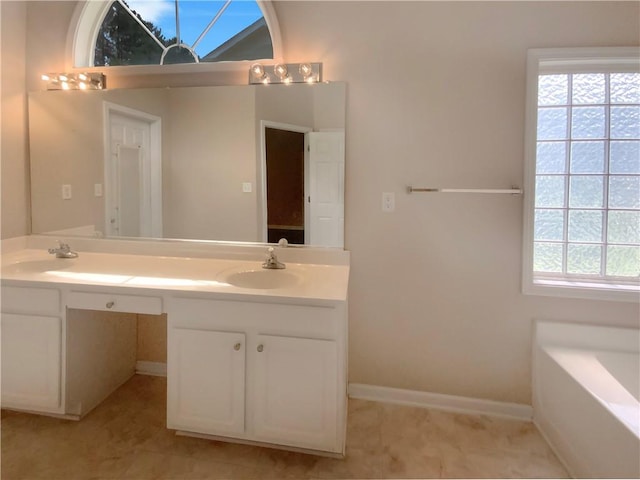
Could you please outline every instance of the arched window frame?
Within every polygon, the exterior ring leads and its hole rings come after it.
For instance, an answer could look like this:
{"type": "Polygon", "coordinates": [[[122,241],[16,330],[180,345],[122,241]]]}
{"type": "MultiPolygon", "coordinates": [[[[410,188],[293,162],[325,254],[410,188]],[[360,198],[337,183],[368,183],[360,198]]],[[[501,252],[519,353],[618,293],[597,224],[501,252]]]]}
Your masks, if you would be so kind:
{"type": "MultiPolygon", "coordinates": [[[[194,64],[160,65],[141,65],[98,67],[94,66],[94,51],[98,33],[111,4],[112,0],[92,0],[80,3],[76,6],[70,25],[67,41],[67,59],[69,63],[66,68],[70,71],[80,68],[84,71],[114,69],[121,73],[143,74],[164,73],[186,73],[190,72],[247,70],[255,60],[247,61],[205,62],[194,64]]],[[[276,63],[283,61],[282,43],[279,25],[273,5],[270,0],[255,0],[262,12],[271,36],[274,58],[263,60],[276,63]]]]}

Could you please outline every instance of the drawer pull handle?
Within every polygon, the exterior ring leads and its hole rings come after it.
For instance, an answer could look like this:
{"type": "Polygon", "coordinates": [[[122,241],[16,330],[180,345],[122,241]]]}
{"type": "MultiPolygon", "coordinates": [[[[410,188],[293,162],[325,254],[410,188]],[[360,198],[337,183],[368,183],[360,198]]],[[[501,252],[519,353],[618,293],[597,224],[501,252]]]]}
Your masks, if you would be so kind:
{"type": "Polygon", "coordinates": [[[115,302],[114,301],[110,301],[106,303],[106,308],[111,309],[115,304],[115,302]]]}
{"type": "Polygon", "coordinates": [[[261,343],[259,346],[258,344],[257,350],[258,352],[262,352],[264,348],[264,347],[261,343]]]}
{"type": "Polygon", "coordinates": [[[241,342],[240,344],[239,342],[234,345],[234,349],[235,351],[239,351],[241,347],[241,342]]]}

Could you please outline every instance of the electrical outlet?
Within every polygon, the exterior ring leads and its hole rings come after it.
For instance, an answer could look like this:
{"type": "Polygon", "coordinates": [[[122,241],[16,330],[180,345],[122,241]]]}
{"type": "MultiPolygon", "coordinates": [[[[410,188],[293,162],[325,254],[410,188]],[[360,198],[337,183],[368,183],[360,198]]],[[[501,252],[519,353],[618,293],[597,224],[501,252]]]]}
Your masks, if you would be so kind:
{"type": "Polygon", "coordinates": [[[62,199],[64,200],[71,199],[72,197],[72,192],[71,185],[65,184],[63,185],[62,186],[62,199]]]}
{"type": "Polygon", "coordinates": [[[393,212],[395,209],[395,194],[392,192],[383,192],[382,197],[382,211],[385,212],[393,212]]]}
{"type": "Polygon", "coordinates": [[[96,184],[94,184],[94,196],[97,197],[102,197],[103,195],[103,191],[102,184],[98,183],[96,184]]]}

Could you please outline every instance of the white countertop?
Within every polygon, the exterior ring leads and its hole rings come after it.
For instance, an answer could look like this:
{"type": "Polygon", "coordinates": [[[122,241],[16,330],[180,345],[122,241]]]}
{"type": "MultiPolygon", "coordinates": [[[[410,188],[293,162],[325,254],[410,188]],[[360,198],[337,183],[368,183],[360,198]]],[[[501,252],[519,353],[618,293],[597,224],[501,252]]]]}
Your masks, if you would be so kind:
{"type": "MultiPolygon", "coordinates": [[[[3,283],[29,282],[41,284],[78,285],[97,287],[133,288],[167,292],[187,292],[213,294],[226,298],[240,298],[250,297],[256,300],[290,300],[298,302],[313,301],[347,301],[349,264],[323,264],[286,262],[286,270],[266,270],[261,268],[262,259],[248,260],[239,255],[241,259],[227,258],[149,255],[122,253],[110,253],[78,250],[79,256],[73,259],[57,259],[43,248],[32,248],[31,242],[22,242],[3,249],[1,264],[1,275],[3,283]],[[244,288],[230,283],[231,275],[241,272],[255,272],[270,286],[270,275],[279,276],[286,282],[275,282],[276,288],[244,288]]],[[[261,247],[260,253],[266,252],[266,247],[261,247]]],[[[283,260],[285,255],[278,255],[283,260]]]]}

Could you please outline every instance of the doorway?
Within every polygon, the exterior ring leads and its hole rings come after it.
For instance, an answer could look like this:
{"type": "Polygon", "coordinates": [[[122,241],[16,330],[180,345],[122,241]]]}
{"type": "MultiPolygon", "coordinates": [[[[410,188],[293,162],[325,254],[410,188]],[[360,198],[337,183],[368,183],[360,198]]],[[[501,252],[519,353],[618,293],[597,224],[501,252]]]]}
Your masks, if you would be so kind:
{"type": "Polygon", "coordinates": [[[305,218],[304,205],[304,133],[273,128],[266,128],[265,137],[267,182],[267,242],[276,244],[282,237],[292,244],[304,244],[304,222],[305,218]]]}
{"type": "Polygon", "coordinates": [[[140,111],[118,105],[105,102],[105,189],[105,230],[108,236],[147,237],[162,237],[162,203],[161,122],[159,117],[140,111]]]}
{"type": "Polygon", "coordinates": [[[309,127],[262,121],[261,125],[262,147],[262,209],[262,240],[271,243],[277,243],[282,237],[292,244],[304,244],[305,240],[305,133],[313,130],[309,127]]]}

